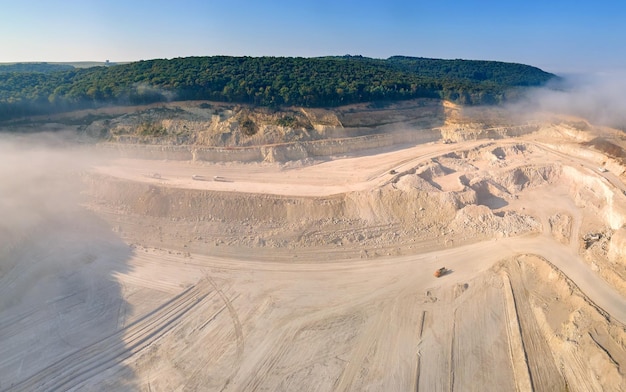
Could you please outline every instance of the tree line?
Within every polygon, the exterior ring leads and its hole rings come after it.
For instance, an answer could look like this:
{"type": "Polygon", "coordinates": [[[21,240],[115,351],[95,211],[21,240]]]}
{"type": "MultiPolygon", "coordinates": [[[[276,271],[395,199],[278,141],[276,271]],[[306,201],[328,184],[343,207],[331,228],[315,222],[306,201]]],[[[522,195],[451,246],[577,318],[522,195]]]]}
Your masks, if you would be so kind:
{"type": "Polygon", "coordinates": [[[361,102],[388,101],[426,97],[445,99],[464,104],[495,104],[507,100],[521,88],[541,85],[556,76],[529,65],[490,61],[446,60],[396,56],[386,59],[375,59],[358,56],[321,57],[317,58],[213,56],[147,60],[114,66],[52,70],[49,65],[44,71],[36,72],[26,66],[3,71],[0,65],[0,119],[111,105],[132,105],[174,100],[209,100],[250,104],[275,107],[282,106],[329,107],[361,102]]]}

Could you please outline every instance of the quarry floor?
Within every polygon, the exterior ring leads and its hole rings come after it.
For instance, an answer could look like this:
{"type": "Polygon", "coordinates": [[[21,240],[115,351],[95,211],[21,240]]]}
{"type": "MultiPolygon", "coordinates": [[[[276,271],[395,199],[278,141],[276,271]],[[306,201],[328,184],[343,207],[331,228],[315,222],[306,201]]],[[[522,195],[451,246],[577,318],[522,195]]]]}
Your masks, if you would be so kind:
{"type": "Polygon", "coordinates": [[[594,199],[594,180],[609,189],[612,203],[626,210],[625,183],[618,173],[597,171],[599,163],[530,136],[525,138],[413,145],[303,162],[277,163],[217,163],[123,159],[101,160],[87,171],[98,187],[113,184],[107,197],[88,193],[80,202],[42,220],[37,229],[26,228],[0,255],[0,391],[90,390],[192,391],[452,391],[617,391],[626,389],[626,295],[624,289],[624,260],[608,261],[606,238],[586,248],[582,236],[608,230],[602,203],[594,199]],[[430,224],[419,228],[420,219],[399,223],[371,205],[370,193],[414,195],[463,192],[472,182],[468,175],[496,177],[520,167],[569,167],[570,173],[521,183],[503,181],[479,187],[477,202],[468,208],[486,225],[503,220],[512,212],[527,215],[537,225],[511,223],[485,228],[470,226],[471,219],[454,211],[449,215],[425,208],[430,224]],[[246,206],[258,200],[328,200],[345,195],[372,215],[371,220],[328,218],[316,229],[295,211],[276,223],[254,215],[248,220],[236,213],[244,194],[246,206]],[[187,211],[146,208],[149,192],[170,195],[167,203],[187,203],[187,196],[175,196],[182,190],[220,199],[221,211],[212,210],[194,221],[191,200],[187,211]],[[590,185],[573,190],[572,177],[590,178],[590,185]],[[433,272],[444,265],[449,272],[434,278],[433,272]],[[117,182],[130,185],[118,193],[117,182]],[[444,169],[434,172],[433,162],[444,169]],[[450,224],[436,226],[446,218],[450,224]]]}

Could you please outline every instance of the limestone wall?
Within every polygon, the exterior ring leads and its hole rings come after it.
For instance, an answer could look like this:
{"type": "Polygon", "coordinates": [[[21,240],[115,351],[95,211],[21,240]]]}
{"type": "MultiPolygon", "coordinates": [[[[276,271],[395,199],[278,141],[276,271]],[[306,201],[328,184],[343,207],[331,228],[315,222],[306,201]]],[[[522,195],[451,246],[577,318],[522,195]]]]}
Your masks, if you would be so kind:
{"type": "Polygon", "coordinates": [[[303,159],[309,157],[329,156],[364,150],[391,146],[396,144],[415,143],[424,143],[438,140],[441,136],[441,132],[437,129],[400,131],[348,138],[334,139],[288,143],[272,145],[244,147],[209,147],[126,144],[106,143],[100,144],[101,148],[124,157],[147,159],[187,160],[219,162],[238,161],[273,161],[280,162],[303,159]]]}
{"type": "Polygon", "coordinates": [[[615,198],[620,198],[624,196],[616,192],[605,180],[598,176],[585,174],[578,169],[570,166],[564,166],[563,173],[571,182],[571,189],[575,202],[580,206],[589,209],[595,209],[598,215],[611,229],[616,230],[621,228],[626,225],[626,210],[621,203],[617,203],[615,198]]]}
{"type": "Polygon", "coordinates": [[[150,159],[161,160],[193,160],[193,155],[191,149],[187,146],[148,145],[128,144],[106,143],[98,144],[98,147],[106,152],[125,158],[150,159]]]}

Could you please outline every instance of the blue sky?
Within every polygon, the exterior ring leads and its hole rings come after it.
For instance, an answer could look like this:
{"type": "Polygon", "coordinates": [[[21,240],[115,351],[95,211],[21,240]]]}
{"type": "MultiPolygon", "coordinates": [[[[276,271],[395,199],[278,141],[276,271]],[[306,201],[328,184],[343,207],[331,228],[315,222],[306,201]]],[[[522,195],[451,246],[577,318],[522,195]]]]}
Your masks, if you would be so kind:
{"type": "Polygon", "coordinates": [[[442,58],[482,59],[526,63],[557,73],[626,69],[626,2],[622,1],[498,0],[432,0],[428,1],[276,0],[170,0],[64,0],[0,0],[0,62],[33,61],[133,61],[143,59],[214,55],[285,56],[313,56],[350,54],[381,58],[397,55],[442,58]]]}

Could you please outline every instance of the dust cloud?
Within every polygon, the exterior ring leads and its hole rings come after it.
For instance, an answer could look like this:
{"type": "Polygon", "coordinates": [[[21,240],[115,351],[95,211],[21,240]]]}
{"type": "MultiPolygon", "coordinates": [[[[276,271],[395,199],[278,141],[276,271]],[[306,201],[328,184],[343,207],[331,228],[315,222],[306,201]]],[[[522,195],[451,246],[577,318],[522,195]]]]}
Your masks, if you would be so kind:
{"type": "Polygon", "coordinates": [[[45,222],[66,217],[77,209],[79,202],[79,174],[88,167],[89,161],[96,162],[83,151],[68,142],[68,134],[39,133],[32,135],[3,135],[0,139],[0,155],[2,159],[0,170],[0,229],[5,247],[45,222]]]}
{"type": "Polygon", "coordinates": [[[561,113],[584,118],[595,124],[609,126],[626,130],[626,71],[611,71],[592,74],[574,74],[566,75],[543,88],[533,89],[520,102],[510,106],[514,111],[530,114],[538,112],[561,113]]]}
{"type": "Polygon", "coordinates": [[[113,335],[118,329],[118,320],[102,310],[105,305],[125,306],[118,283],[111,278],[113,273],[127,271],[125,263],[131,253],[128,246],[119,239],[108,224],[84,207],[81,198],[81,175],[88,167],[101,159],[94,156],[93,152],[73,143],[66,134],[39,134],[25,136],[3,136],[0,140],[0,217],[0,331],[0,358],[12,359],[0,362],[0,390],[13,387],[32,391],[28,382],[36,383],[38,378],[46,378],[51,364],[92,344],[103,336],[113,335]],[[14,385],[10,380],[26,380],[14,385]]]}

